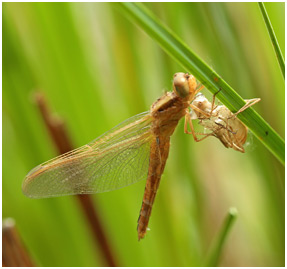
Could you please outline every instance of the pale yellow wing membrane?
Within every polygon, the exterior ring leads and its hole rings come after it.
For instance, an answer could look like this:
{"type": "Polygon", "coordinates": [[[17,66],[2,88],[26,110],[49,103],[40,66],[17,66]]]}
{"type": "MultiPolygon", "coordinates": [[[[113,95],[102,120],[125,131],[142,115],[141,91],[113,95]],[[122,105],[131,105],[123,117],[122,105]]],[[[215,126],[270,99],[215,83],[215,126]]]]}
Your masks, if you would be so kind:
{"type": "Polygon", "coordinates": [[[121,188],[137,182],[147,177],[149,164],[150,146],[152,136],[150,127],[152,120],[149,112],[144,112],[128,119],[88,144],[84,146],[55,158],[36,167],[29,172],[24,181],[22,188],[25,195],[32,198],[40,198],[66,195],[96,193],[109,191],[121,188]]]}

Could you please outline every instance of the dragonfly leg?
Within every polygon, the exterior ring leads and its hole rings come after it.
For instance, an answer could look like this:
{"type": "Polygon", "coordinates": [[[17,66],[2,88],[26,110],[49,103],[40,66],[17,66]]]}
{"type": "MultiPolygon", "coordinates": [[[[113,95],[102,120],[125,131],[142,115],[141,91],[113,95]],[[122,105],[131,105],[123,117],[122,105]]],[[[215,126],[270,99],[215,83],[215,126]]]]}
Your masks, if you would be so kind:
{"type": "Polygon", "coordinates": [[[235,113],[231,116],[236,116],[240,113],[241,113],[248,108],[254,105],[260,101],[262,99],[258,98],[253,98],[255,99],[249,99],[245,100],[246,104],[240,109],[235,113]]]}
{"type": "Polygon", "coordinates": [[[210,112],[208,112],[208,113],[195,106],[192,104],[190,104],[190,107],[194,110],[200,113],[208,119],[216,115],[213,115],[213,111],[219,106],[215,105],[215,100],[216,96],[220,91],[220,90],[214,94],[213,97],[211,108],[210,112]]]}
{"type": "Polygon", "coordinates": [[[233,142],[232,144],[234,149],[243,153],[245,153],[245,148],[244,150],[243,146],[239,146],[235,143],[233,142]]]}
{"type": "Polygon", "coordinates": [[[198,133],[195,132],[194,129],[191,118],[189,113],[186,113],[185,118],[184,132],[187,134],[192,134],[195,141],[198,142],[199,142],[212,135],[213,135],[213,132],[208,134],[198,133]],[[200,138],[197,137],[197,135],[204,135],[204,137],[200,138]],[[190,126],[191,132],[189,131],[188,130],[188,125],[190,126]]]}
{"type": "Polygon", "coordinates": [[[212,115],[213,111],[219,106],[217,105],[215,105],[215,100],[216,96],[221,90],[217,91],[213,96],[213,97],[211,109],[210,115],[212,115]]]}
{"type": "Polygon", "coordinates": [[[226,121],[224,118],[220,117],[217,118],[221,120],[226,124],[225,126],[222,124],[217,122],[213,122],[221,128],[218,129],[222,129],[222,128],[235,135],[236,133],[237,132],[233,132],[233,130],[227,127],[229,126],[228,122],[228,119],[230,119],[229,117],[226,121]]]}
{"type": "Polygon", "coordinates": [[[200,113],[208,119],[212,116],[211,111],[210,113],[206,113],[206,112],[197,107],[192,104],[190,104],[190,107],[194,110],[200,113]]]}
{"type": "Polygon", "coordinates": [[[194,95],[194,96],[201,91],[204,87],[204,86],[200,84],[198,85],[199,87],[195,90],[194,95]]]}

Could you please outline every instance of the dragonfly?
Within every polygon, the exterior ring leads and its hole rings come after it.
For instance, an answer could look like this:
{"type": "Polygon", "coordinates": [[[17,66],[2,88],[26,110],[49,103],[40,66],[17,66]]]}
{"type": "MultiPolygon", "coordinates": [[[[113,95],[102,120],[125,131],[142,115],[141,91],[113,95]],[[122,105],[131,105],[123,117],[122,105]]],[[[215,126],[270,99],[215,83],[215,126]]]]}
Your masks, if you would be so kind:
{"type": "Polygon", "coordinates": [[[170,138],[182,117],[189,118],[190,106],[197,93],[202,89],[193,75],[186,73],[176,73],[173,77],[173,91],[164,94],[153,103],[149,111],[133,116],[84,146],[66,153],[39,165],[30,171],[25,178],[22,187],[23,193],[30,198],[40,198],[60,196],[65,195],[88,194],[104,192],[115,190],[137,182],[143,179],[147,179],[137,227],[138,240],[143,239],[147,231],[152,208],[169,153],[170,143],[170,138]]]}
{"type": "Polygon", "coordinates": [[[213,99],[211,103],[202,93],[198,93],[194,99],[191,104],[192,111],[190,115],[186,117],[186,121],[188,121],[191,128],[191,133],[185,129],[185,132],[193,135],[193,137],[196,142],[200,142],[210,136],[213,136],[219,139],[226,148],[232,148],[237,151],[244,153],[245,152],[244,145],[247,139],[248,132],[248,128],[237,118],[237,115],[257,103],[262,99],[258,98],[250,99],[245,100],[246,104],[235,113],[232,113],[226,106],[222,105],[215,105],[215,97],[218,92],[213,95],[213,99]],[[212,132],[206,133],[196,133],[193,127],[192,120],[199,119],[199,124],[212,132]],[[198,139],[197,135],[202,135],[202,137],[198,139]]]}

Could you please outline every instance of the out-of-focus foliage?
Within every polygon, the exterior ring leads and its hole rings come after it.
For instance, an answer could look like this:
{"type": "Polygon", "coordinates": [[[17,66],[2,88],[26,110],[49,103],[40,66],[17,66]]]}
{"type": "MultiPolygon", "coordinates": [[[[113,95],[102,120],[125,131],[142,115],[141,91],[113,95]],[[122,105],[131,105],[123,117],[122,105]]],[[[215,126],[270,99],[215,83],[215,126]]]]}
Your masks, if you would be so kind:
{"type": "MultiPolygon", "coordinates": [[[[22,180],[30,169],[56,155],[56,151],[33,100],[33,92],[38,88],[44,92],[53,110],[64,119],[75,147],[85,144],[129,117],[146,110],[165,91],[171,89],[172,74],[184,70],[164,53],[154,41],[128,20],[113,4],[101,3],[3,3],[3,213],[3,217],[13,217],[28,249],[36,263],[41,266],[105,266],[98,246],[92,241],[89,228],[75,197],[66,197],[36,200],[27,199],[21,192],[22,180]]],[[[145,181],[114,192],[93,195],[115,256],[121,266],[197,266],[203,263],[210,247],[230,206],[236,206],[239,214],[223,251],[220,266],[284,266],[284,169],[254,137],[245,155],[226,148],[214,138],[209,138],[200,143],[195,143],[192,137],[184,134],[182,121],[171,139],[171,151],[154,206],[150,223],[151,230],[141,242],[137,241],[136,224],[143,194],[145,181]]],[[[254,107],[280,135],[284,136],[284,82],[260,11],[256,3],[147,3],[146,6],[173,30],[245,99],[259,97],[263,100],[254,107]]],[[[266,7],[283,53],[285,55],[284,3],[267,3],[266,7]]]]}

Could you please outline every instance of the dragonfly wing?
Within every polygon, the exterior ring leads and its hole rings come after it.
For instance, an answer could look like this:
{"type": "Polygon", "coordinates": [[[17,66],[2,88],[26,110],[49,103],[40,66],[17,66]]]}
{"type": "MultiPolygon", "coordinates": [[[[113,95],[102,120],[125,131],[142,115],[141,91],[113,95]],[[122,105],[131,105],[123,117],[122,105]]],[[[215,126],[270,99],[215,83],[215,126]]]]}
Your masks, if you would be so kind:
{"type": "Polygon", "coordinates": [[[32,198],[40,198],[66,195],[96,193],[109,191],[121,188],[147,178],[149,164],[150,146],[152,136],[151,132],[151,128],[152,119],[148,111],[130,118],[83,147],[77,149],[64,154],[38,166],[29,172],[24,181],[22,188],[25,195],[32,198]]]}

